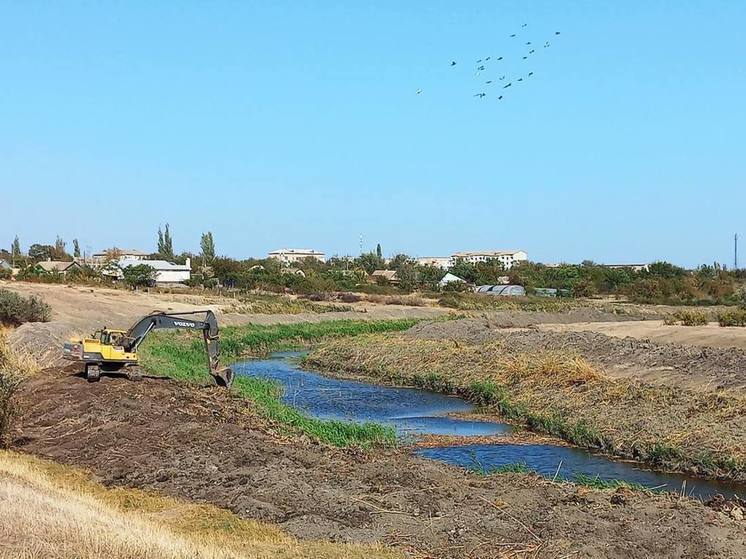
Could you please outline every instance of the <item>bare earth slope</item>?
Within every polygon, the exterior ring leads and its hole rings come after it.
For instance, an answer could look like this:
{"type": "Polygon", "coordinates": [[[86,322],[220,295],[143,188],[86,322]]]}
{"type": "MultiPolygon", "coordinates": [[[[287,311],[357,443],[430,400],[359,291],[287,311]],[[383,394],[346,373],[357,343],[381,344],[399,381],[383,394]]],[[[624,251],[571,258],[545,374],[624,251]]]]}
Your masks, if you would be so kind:
{"type": "Polygon", "coordinates": [[[529,556],[558,557],[570,554],[582,557],[744,557],[746,550],[743,525],[692,500],[666,496],[649,497],[639,494],[613,494],[567,485],[556,485],[530,476],[507,474],[485,478],[434,462],[413,457],[402,451],[363,453],[340,451],[301,441],[277,439],[243,402],[216,388],[196,388],[167,380],[147,379],[139,383],[108,377],[94,385],[73,374],[57,370],[44,372],[29,382],[22,391],[23,414],[18,442],[22,450],[69,464],[84,466],[107,484],[147,488],[227,508],[242,516],[272,520],[299,537],[355,541],[382,541],[425,556],[487,558],[510,552],[524,552],[529,556]]]}
{"type": "MultiPolygon", "coordinates": [[[[611,376],[639,378],[647,382],[695,388],[701,387],[739,389],[746,387],[746,350],[738,348],[709,347],[698,345],[659,343],[633,337],[622,338],[591,331],[571,331],[571,325],[562,325],[562,331],[554,331],[545,326],[538,329],[503,329],[489,319],[465,319],[461,320],[418,324],[408,331],[407,335],[428,339],[453,339],[476,343],[499,340],[518,351],[565,350],[576,352],[611,376]]],[[[646,322],[626,322],[613,324],[638,325],[646,322]]]]}

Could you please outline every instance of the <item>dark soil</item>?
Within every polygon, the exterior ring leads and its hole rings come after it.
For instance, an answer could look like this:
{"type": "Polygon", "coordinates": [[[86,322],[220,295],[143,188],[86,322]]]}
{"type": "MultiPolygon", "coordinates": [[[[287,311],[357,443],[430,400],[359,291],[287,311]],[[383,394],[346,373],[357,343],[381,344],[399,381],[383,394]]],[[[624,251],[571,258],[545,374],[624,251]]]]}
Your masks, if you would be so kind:
{"type": "Polygon", "coordinates": [[[576,352],[593,364],[612,374],[623,376],[633,376],[647,381],[691,387],[704,386],[711,388],[746,388],[746,351],[735,348],[720,348],[656,343],[631,337],[619,338],[592,332],[552,332],[527,329],[517,330],[505,329],[503,322],[480,318],[453,321],[421,323],[408,330],[405,334],[424,339],[451,339],[475,343],[490,341],[502,341],[514,351],[565,350],[576,352]]]}
{"type": "Polygon", "coordinates": [[[522,557],[746,557],[746,524],[689,499],[624,492],[604,492],[568,485],[557,485],[536,477],[517,474],[483,477],[412,456],[407,450],[372,452],[343,451],[273,434],[278,428],[257,417],[244,402],[217,388],[199,388],[167,380],[148,379],[137,383],[109,376],[92,385],[74,373],[57,370],[44,372],[28,382],[22,390],[22,413],[17,449],[87,469],[106,484],[150,489],[227,508],[242,516],[275,522],[299,537],[351,541],[382,541],[420,556],[450,558],[490,558],[506,555],[522,557]]]}

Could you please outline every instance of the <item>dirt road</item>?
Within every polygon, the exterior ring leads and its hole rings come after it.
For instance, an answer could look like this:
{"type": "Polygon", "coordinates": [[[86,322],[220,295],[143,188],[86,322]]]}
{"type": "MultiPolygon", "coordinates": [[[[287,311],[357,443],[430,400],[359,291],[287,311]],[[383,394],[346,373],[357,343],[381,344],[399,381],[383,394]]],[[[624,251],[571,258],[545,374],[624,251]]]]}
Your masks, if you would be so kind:
{"type": "Polygon", "coordinates": [[[267,423],[253,414],[245,403],[216,388],[198,388],[166,380],[147,379],[139,383],[108,377],[95,384],[60,370],[44,372],[22,388],[23,414],[18,442],[20,450],[87,468],[107,484],[146,488],[185,498],[213,503],[245,517],[274,521],[298,537],[353,541],[382,541],[421,556],[451,558],[491,558],[514,552],[517,556],[640,557],[746,557],[744,524],[694,501],[667,496],[649,497],[631,492],[601,492],[515,474],[483,477],[412,456],[406,450],[369,453],[337,450],[297,440],[284,440],[270,433],[267,423]]]}
{"type": "Polygon", "coordinates": [[[746,349],[746,328],[740,327],[721,327],[715,322],[711,322],[705,326],[675,326],[665,325],[662,320],[646,320],[644,321],[608,322],[580,322],[560,324],[554,324],[544,323],[539,326],[540,330],[556,332],[593,332],[620,338],[630,337],[657,343],[667,343],[710,347],[746,349]]]}

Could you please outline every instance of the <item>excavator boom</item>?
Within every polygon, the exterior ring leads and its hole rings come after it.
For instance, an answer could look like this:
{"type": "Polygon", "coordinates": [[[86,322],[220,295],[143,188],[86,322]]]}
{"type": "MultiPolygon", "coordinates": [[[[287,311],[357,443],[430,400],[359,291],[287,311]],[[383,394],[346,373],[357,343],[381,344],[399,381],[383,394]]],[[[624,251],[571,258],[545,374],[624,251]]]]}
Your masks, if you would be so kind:
{"type": "Polygon", "coordinates": [[[169,329],[189,329],[202,331],[208,363],[208,370],[219,386],[230,387],[233,381],[233,371],[229,368],[221,369],[219,364],[220,356],[220,350],[219,331],[216,318],[212,310],[168,314],[156,311],[141,319],[130,328],[125,335],[125,351],[136,352],[139,346],[145,338],[152,330],[169,329]]]}

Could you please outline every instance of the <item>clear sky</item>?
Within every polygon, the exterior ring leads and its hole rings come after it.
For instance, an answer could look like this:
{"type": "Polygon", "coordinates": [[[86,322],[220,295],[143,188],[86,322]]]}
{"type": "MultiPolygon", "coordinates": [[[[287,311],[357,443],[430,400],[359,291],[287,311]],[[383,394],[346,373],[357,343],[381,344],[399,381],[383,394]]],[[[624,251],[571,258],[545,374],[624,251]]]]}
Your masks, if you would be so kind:
{"type": "Polygon", "coordinates": [[[521,248],[538,261],[644,262],[663,258],[686,266],[715,260],[732,264],[732,233],[741,232],[746,248],[746,1],[498,2],[413,1],[57,2],[0,0],[0,245],[8,246],[17,233],[25,250],[31,242],[52,243],[56,234],[94,250],[114,245],[154,251],[158,224],[170,222],[176,251],[198,251],[200,233],[211,229],[219,253],[242,258],[282,247],[311,247],[332,254],[357,254],[360,234],[367,250],[381,242],[385,254],[447,255],[457,250],[521,248]],[[475,77],[476,59],[492,56],[486,71],[475,77]],[[514,85],[502,91],[501,74],[514,85]]]}

